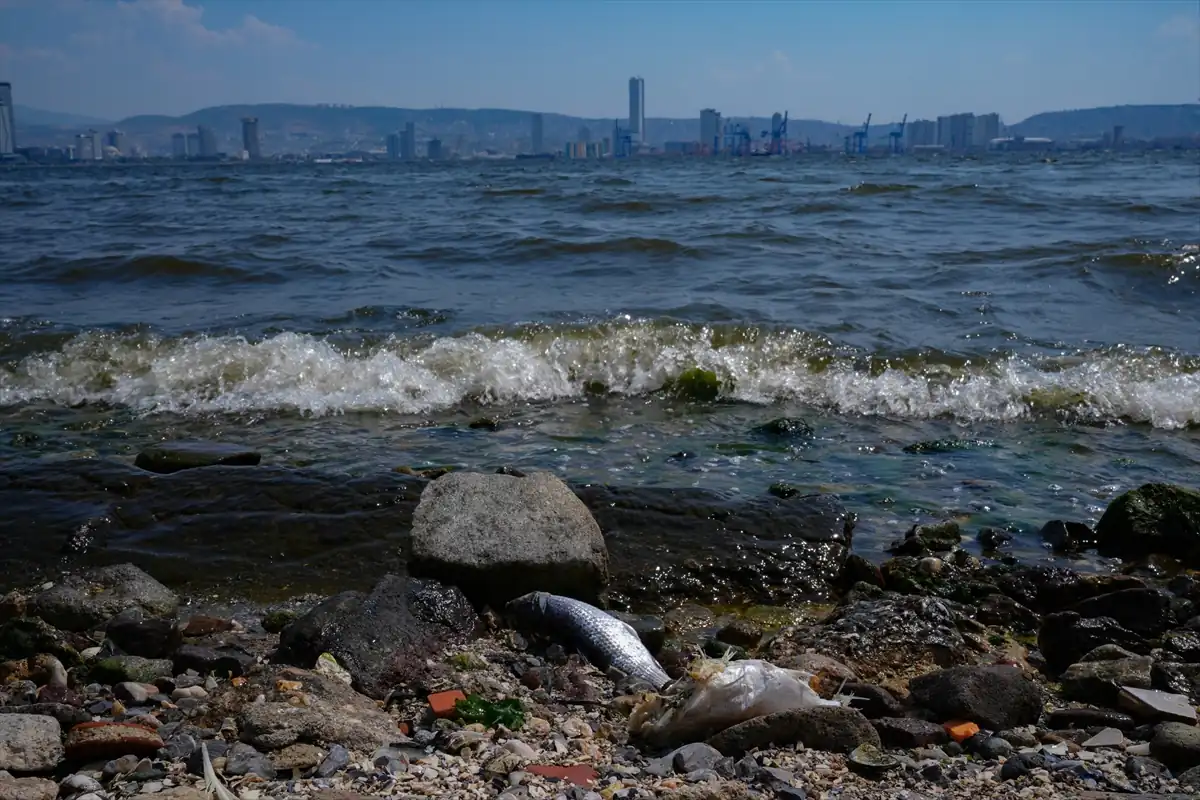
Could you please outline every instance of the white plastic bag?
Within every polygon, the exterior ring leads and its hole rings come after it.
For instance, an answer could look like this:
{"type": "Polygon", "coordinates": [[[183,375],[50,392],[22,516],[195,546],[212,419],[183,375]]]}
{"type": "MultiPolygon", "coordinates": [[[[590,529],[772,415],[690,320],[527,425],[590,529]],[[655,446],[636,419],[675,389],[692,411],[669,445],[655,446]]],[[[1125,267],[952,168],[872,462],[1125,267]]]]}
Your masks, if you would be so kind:
{"type": "Polygon", "coordinates": [[[673,686],[668,695],[653,695],[635,707],[630,718],[630,733],[657,747],[703,740],[728,727],[753,718],[783,711],[841,704],[836,700],[825,700],[810,686],[811,674],[802,671],[783,669],[763,660],[745,660],[733,661],[702,659],[692,665],[688,676],[673,686]]]}

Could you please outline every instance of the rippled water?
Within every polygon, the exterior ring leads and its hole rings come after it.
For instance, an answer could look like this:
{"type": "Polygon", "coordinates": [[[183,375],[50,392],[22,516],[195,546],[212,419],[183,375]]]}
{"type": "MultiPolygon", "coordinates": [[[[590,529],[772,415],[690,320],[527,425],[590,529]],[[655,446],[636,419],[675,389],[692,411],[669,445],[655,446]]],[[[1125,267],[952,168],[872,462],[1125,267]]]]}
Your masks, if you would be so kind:
{"type": "MultiPolygon", "coordinates": [[[[126,457],[161,437],[218,437],[260,447],[268,460],[362,473],[404,465],[541,466],[573,479],[760,492],[776,480],[839,494],[860,519],[856,549],[874,553],[916,518],[947,517],[1032,531],[1055,516],[1093,521],[1113,494],[1151,479],[1195,484],[1200,457],[1200,166],[1194,152],[1060,158],[684,161],[116,167],[0,171],[0,461],[10,470],[29,460],[93,455],[126,457]],[[714,371],[723,386],[717,402],[691,404],[660,390],[693,366],[714,371]],[[812,438],[780,445],[752,436],[754,426],[780,415],[804,417],[816,430],[812,438]],[[499,428],[468,426],[485,415],[499,428]]],[[[1041,550],[1031,532],[1023,547],[1041,550]]]]}

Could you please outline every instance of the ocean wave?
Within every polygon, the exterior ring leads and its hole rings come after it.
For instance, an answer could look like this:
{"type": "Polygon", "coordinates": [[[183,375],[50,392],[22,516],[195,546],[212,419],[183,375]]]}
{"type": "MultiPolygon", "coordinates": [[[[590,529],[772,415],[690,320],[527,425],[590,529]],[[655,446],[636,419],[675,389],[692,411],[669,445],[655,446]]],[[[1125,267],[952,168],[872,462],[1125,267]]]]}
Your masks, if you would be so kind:
{"type": "Polygon", "coordinates": [[[507,328],[437,338],[395,337],[348,346],[305,333],[284,332],[254,341],[240,336],[164,338],[144,333],[82,332],[57,348],[0,367],[0,405],[92,403],[123,407],[145,414],[277,412],[319,416],[351,412],[425,414],[469,403],[510,404],[575,400],[600,391],[635,396],[657,393],[686,371],[699,368],[716,374],[723,401],[763,404],[800,403],[836,414],[925,419],[944,417],[967,421],[1016,421],[1045,416],[1087,421],[1127,421],[1171,430],[1200,425],[1200,357],[1119,347],[1043,358],[1006,354],[984,359],[937,353],[867,354],[848,351],[823,336],[804,331],[737,326],[709,326],[621,319],[598,325],[507,328]]]}

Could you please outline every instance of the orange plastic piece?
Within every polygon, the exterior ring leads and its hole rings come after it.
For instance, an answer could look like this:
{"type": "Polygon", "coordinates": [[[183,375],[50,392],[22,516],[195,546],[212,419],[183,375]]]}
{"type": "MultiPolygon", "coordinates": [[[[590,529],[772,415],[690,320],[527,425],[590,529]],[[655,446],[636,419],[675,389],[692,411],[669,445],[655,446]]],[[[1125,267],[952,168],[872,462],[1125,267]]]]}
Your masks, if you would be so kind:
{"type": "Polygon", "coordinates": [[[548,778],[564,781],[580,786],[588,786],[598,778],[598,772],[584,764],[576,764],[567,766],[555,765],[535,765],[525,768],[526,772],[548,778]]]}
{"type": "Polygon", "coordinates": [[[429,695],[428,700],[430,706],[436,717],[443,718],[451,716],[455,711],[455,706],[458,701],[467,699],[465,695],[461,690],[450,690],[429,695]]]}
{"type": "Polygon", "coordinates": [[[979,726],[973,722],[959,720],[955,720],[944,723],[944,728],[950,736],[955,742],[961,743],[972,736],[980,732],[979,726]]]}

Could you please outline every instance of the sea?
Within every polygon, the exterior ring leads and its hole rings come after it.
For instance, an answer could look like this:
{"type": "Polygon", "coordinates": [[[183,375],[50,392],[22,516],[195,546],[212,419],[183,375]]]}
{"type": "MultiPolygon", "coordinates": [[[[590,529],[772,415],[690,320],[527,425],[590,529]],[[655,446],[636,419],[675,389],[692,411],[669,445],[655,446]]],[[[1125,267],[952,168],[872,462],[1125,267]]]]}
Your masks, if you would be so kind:
{"type": "Polygon", "coordinates": [[[989,526],[1013,533],[1012,552],[1022,558],[1112,568],[1092,554],[1055,555],[1038,532],[1051,519],[1094,523],[1115,495],[1149,481],[1200,484],[1200,164],[1195,151],[871,158],[831,156],[729,160],[503,161],[327,164],[142,164],[0,170],[0,487],[7,486],[3,547],[35,534],[47,505],[33,500],[62,464],[64,484],[77,480],[79,460],[132,460],[141,449],[164,439],[215,439],[256,449],[267,463],[314,470],[349,481],[402,468],[545,469],[572,481],[648,487],[700,487],[732,496],[759,496],[779,482],[805,493],[834,493],[857,518],[853,549],[877,561],[914,523],[957,519],[968,539],[989,526]],[[717,398],[680,395],[678,378],[695,368],[713,373],[717,398]],[[782,440],[755,435],[757,427],[779,418],[802,420],[812,431],[782,440]],[[31,471],[42,477],[27,495],[12,489],[31,471]]]}

